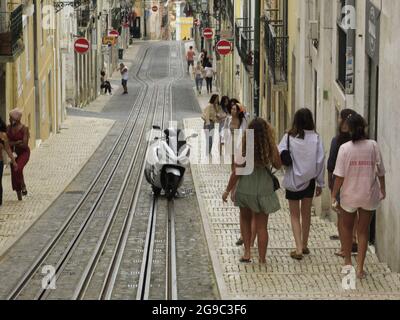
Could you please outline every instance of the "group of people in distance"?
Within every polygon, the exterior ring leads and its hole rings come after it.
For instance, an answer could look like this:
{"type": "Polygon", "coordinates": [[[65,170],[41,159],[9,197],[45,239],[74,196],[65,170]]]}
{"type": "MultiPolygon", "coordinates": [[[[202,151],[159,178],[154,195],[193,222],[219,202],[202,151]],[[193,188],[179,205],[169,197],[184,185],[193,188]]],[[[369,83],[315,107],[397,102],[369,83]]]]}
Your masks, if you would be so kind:
{"type": "MultiPolygon", "coordinates": [[[[277,145],[274,128],[262,118],[256,118],[249,122],[244,109],[237,100],[223,97],[220,104],[218,95],[213,95],[209,104],[203,112],[204,129],[213,130],[218,122],[221,131],[226,132],[221,136],[222,142],[227,131],[232,139],[234,130],[243,130],[241,144],[233,143],[233,155],[238,151],[246,158],[246,129],[254,130],[254,171],[249,175],[241,175],[237,173],[239,168],[246,165],[234,162],[228,184],[222,198],[225,203],[230,195],[236,207],[240,208],[240,225],[241,237],[236,244],[240,245],[244,244],[244,253],[240,260],[243,264],[252,262],[251,249],[257,239],[259,263],[265,264],[268,242],[268,216],[281,210],[280,200],[277,195],[276,178],[273,171],[284,168],[284,176],[282,186],[285,190],[285,197],[289,204],[290,220],[296,249],[290,252],[290,257],[296,260],[302,260],[305,256],[310,255],[309,240],[311,221],[312,198],[320,196],[325,185],[325,154],[322,138],[316,131],[312,112],[306,108],[300,109],[295,113],[292,126],[277,145]],[[230,115],[224,118],[224,113],[230,115]]],[[[357,252],[356,276],[361,279],[366,277],[364,266],[368,243],[370,222],[381,201],[386,198],[385,179],[385,170],[378,144],[374,140],[369,140],[366,131],[366,122],[363,117],[353,110],[347,109],[340,113],[338,133],[332,140],[328,164],[329,187],[331,191],[332,207],[338,214],[338,230],[341,247],[340,251],[334,254],[344,258],[343,274],[353,270],[351,254],[357,252]]],[[[212,141],[211,134],[209,144],[211,151],[212,141]]]]}
{"type": "Polygon", "coordinates": [[[190,68],[192,65],[192,73],[195,80],[197,94],[202,95],[203,82],[204,78],[206,81],[207,93],[210,94],[213,92],[213,80],[216,73],[214,69],[211,61],[208,55],[207,50],[204,49],[200,54],[197,63],[195,60],[196,54],[192,46],[190,46],[186,54],[187,66],[187,72],[190,73],[190,68]]]}
{"type": "MultiPolygon", "coordinates": [[[[119,72],[120,70],[121,78],[121,84],[123,88],[123,93],[121,94],[128,94],[128,90],[127,85],[129,78],[129,71],[127,67],[124,63],[120,63],[120,65],[118,69],[119,72]]],[[[112,95],[112,86],[110,82],[106,77],[106,73],[103,69],[100,74],[100,88],[102,93],[112,95]]]]}

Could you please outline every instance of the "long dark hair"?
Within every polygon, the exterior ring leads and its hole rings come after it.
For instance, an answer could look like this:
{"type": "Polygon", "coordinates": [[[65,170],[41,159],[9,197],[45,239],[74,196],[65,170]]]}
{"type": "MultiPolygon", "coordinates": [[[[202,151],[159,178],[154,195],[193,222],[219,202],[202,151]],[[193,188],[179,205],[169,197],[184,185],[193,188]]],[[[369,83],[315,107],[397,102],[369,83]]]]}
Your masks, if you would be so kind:
{"type": "Polygon", "coordinates": [[[223,96],[221,99],[220,103],[222,110],[226,113],[228,113],[229,103],[230,105],[230,100],[228,96],[223,96]]]}
{"type": "Polygon", "coordinates": [[[0,132],[7,132],[7,126],[6,124],[0,116],[0,132]]]}
{"type": "Polygon", "coordinates": [[[355,142],[367,139],[366,128],[366,122],[364,118],[361,115],[357,114],[351,114],[346,120],[347,125],[349,126],[350,136],[352,141],[355,142]]]}
{"type": "Polygon", "coordinates": [[[290,129],[288,133],[293,137],[297,137],[301,139],[305,139],[305,130],[315,130],[315,124],[313,118],[312,112],[307,108],[302,108],[295,113],[293,124],[291,129],[290,129]]]}
{"type": "Polygon", "coordinates": [[[218,99],[219,99],[219,95],[217,94],[213,94],[210,99],[209,103],[213,105],[214,105],[216,104],[218,99]]]}
{"type": "Polygon", "coordinates": [[[340,112],[340,117],[341,119],[338,130],[337,141],[338,148],[344,144],[350,141],[351,141],[351,139],[350,132],[343,132],[342,129],[344,124],[345,124],[348,117],[354,114],[357,114],[357,112],[351,109],[345,109],[340,112]]]}
{"type": "Polygon", "coordinates": [[[232,105],[231,110],[232,112],[232,109],[235,105],[237,109],[238,118],[239,116],[240,126],[241,126],[243,122],[243,119],[245,119],[245,113],[242,109],[241,111],[241,105],[239,103],[235,103],[237,104],[232,105]]]}

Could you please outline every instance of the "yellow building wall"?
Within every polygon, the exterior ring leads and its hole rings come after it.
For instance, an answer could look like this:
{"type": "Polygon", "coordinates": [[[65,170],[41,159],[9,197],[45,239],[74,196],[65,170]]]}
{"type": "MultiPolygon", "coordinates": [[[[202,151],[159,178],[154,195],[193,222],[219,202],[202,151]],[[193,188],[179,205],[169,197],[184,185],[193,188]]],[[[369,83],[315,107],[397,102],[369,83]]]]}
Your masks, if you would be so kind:
{"type": "MultiPolygon", "coordinates": [[[[43,45],[41,41],[42,35],[42,24],[38,23],[36,31],[34,28],[34,16],[29,16],[24,24],[24,40],[25,50],[15,61],[6,65],[6,113],[8,116],[9,111],[17,107],[23,111],[23,115],[22,122],[29,127],[31,138],[29,143],[31,148],[35,148],[37,139],[46,140],[50,135],[51,124],[55,123],[56,116],[55,107],[57,101],[56,97],[57,91],[55,87],[58,65],[54,63],[54,46],[52,38],[53,30],[44,31],[43,45]],[[35,73],[34,50],[37,50],[38,58],[38,82],[39,106],[40,114],[37,115],[35,109],[35,73]],[[35,47],[34,40],[34,32],[37,32],[38,42],[37,47],[35,47]],[[40,128],[37,128],[36,116],[40,116],[40,128]]],[[[41,10],[39,2],[34,10],[40,14],[41,10]]],[[[54,1],[48,1],[44,4],[50,4],[54,1]]],[[[53,125],[52,132],[56,130],[53,125]]],[[[17,2],[14,7],[18,6],[17,2]]]]}
{"type": "Polygon", "coordinates": [[[293,55],[294,51],[297,46],[297,37],[298,33],[297,24],[298,11],[299,9],[298,4],[298,0],[288,0],[288,34],[289,38],[288,51],[288,94],[287,99],[288,103],[287,106],[290,112],[289,113],[290,118],[292,121],[294,114],[295,108],[291,106],[295,103],[293,94],[295,93],[295,87],[292,86],[296,83],[296,79],[293,79],[293,74],[295,75],[296,73],[294,69],[295,67],[293,64],[293,55]]]}
{"type": "MultiPolygon", "coordinates": [[[[33,49],[34,51],[33,34],[33,17],[27,17],[24,23],[23,29],[24,35],[24,45],[25,49],[19,57],[13,62],[7,63],[6,68],[6,118],[5,120],[8,124],[8,113],[13,109],[17,107],[23,111],[23,116],[22,121],[30,130],[32,136],[34,137],[35,129],[34,115],[35,105],[34,72],[33,49]]],[[[33,148],[35,144],[35,140],[31,138],[30,145],[33,148]]],[[[18,7],[18,3],[14,3],[14,8],[18,7]]]]}
{"type": "MultiPolygon", "coordinates": [[[[54,108],[56,104],[56,91],[54,90],[56,81],[56,71],[59,65],[54,65],[55,61],[54,60],[54,30],[46,30],[42,31],[43,26],[41,22],[37,24],[38,42],[38,76],[39,110],[39,114],[35,115],[40,117],[40,128],[37,137],[41,140],[45,140],[49,137],[51,132],[55,132],[54,124],[56,117],[56,108],[54,108]]],[[[41,8],[40,4],[37,4],[37,12],[41,13],[41,8]]],[[[53,3],[53,1],[47,1],[47,5],[53,3]]]]}

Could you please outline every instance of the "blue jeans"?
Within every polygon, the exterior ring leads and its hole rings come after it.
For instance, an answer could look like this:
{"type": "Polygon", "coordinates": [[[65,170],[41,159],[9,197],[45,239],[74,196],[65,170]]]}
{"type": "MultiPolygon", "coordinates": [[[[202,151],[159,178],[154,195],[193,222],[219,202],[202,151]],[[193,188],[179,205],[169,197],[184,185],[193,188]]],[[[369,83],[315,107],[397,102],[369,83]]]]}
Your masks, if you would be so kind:
{"type": "Polygon", "coordinates": [[[210,156],[213,144],[213,137],[215,126],[214,122],[209,125],[204,125],[204,130],[208,130],[209,131],[205,133],[208,134],[208,150],[210,156]]]}
{"type": "Polygon", "coordinates": [[[200,92],[202,91],[203,82],[203,78],[198,77],[200,78],[195,77],[197,78],[195,79],[197,91],[200,92]]]}

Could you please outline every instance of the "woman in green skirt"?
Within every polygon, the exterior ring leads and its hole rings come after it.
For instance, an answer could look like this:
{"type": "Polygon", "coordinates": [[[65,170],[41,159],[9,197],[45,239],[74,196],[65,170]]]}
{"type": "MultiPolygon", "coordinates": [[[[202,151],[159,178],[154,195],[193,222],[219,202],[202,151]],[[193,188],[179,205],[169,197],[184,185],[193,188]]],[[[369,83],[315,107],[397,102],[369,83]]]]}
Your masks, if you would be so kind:
{"type": "MultiPolygon", "coordinates": [[[[238,169],[244,166],[235,164],[235,169],[232,173],[226,190],[223,195],[223,201],[226,202],[230,193],[236,186],[235,197],[235,206],[240,207],[240,221],[244,245],[244,254],[240,262],[247,263],[251,262],[251,221],[253,211],[256,215],[256,224],[258,244],[259,262],[263,264],[266,263],[266,256],[268,241],[268,232],[267,227],[269,214],[274,213],[280,210],[280,205],[279,200],[274,190],[274,186],[271,172],[269,171],[271,166],[279,170],[282,166],[278,149],[276,144],[274,130],[266,121],[261,118],[257,118],[250,123],[248,130],[254,131],[254,171],[249,175],[240,175],[238,169]]],[[[246,157],[246,134],[243,139],[243,156],[246,157]]]]}

